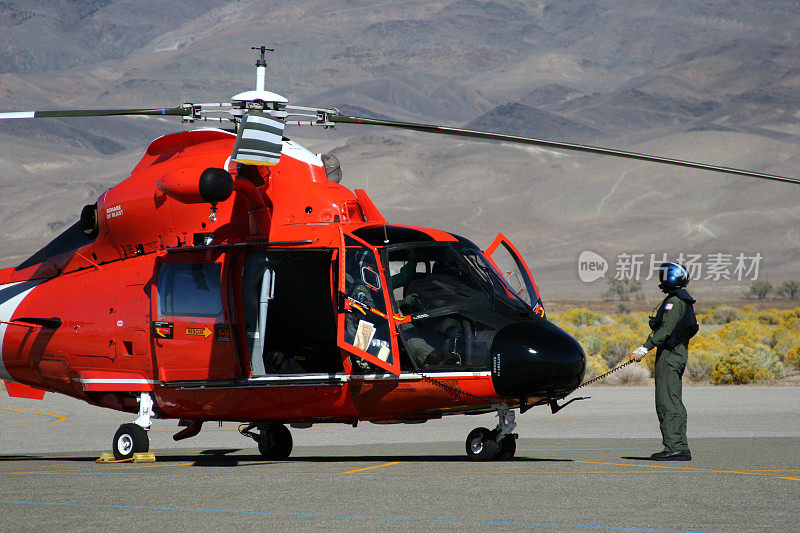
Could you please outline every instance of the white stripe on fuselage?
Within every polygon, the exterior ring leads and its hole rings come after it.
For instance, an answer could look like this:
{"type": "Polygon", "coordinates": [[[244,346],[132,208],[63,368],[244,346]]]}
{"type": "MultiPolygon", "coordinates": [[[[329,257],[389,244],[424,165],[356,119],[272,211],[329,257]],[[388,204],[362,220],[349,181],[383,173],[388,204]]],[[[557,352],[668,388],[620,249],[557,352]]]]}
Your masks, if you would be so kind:
{"type": "Polygon", "coordinates": [[[43,280],[20,282],[0,285],[0,379],[7,381],[14,381],[5,368],[3,357],[3,352],[4,338],[6,330],[9,326],[5,322],[9,321],[20,304],[25,298],[36,286],[40,284],[43,280]]]}
{"type": "Polygon", "coordinates": [[[0,119],[18,119],[31,118],[35,118],[35,111],[23,111],[21,112],[6,112],[0,113],[0,119]]]}
{"type": "Polygon", "coordinates": [[[99,378],[89,379],[85,378],[77,378],[76,380],[82,383],[87,384],[155,384],[159,382],[155,380],[151,380],[140,378],[133,379],[99,378]]]}

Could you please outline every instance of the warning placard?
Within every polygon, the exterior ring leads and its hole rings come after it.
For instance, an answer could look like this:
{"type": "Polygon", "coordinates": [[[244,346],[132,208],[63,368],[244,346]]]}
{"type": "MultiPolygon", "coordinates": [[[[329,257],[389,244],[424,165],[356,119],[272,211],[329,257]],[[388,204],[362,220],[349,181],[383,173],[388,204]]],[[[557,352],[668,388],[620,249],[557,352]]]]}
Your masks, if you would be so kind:
{"type": "Polygon", "coordinates": [[[205,326],[201,328],[186,328],[184,333],[188,336],[201,336],[207,338],[214,332],[206,326],[205,326]]]}

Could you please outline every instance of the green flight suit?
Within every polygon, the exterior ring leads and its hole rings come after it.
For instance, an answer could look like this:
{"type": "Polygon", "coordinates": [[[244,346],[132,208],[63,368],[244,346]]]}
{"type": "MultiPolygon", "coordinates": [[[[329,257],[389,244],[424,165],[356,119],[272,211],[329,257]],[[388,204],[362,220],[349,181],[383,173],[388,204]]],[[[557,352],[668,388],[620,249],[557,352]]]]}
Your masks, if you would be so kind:
{"type": "Polygon", "coordinates": [[[678,344],[672,351],[663,346],[678,325],[688,303],[673,294],[663,302],[664,310],[662,324],[648,338],[643,346],[648,349],[657,348],[655,364],[655,406],[659,421],[664,450],[671,452],[689,449],[686,435],[687,413],[682,400],[682,377],[688,360],[688,347],[686,342],[678,344]]]}

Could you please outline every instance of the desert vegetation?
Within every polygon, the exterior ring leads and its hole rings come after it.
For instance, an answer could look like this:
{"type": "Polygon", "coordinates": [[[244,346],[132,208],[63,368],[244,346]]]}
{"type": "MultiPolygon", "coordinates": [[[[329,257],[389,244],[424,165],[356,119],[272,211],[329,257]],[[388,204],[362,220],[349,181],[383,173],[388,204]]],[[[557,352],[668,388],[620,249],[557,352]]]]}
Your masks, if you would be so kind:
{"type": "MultiPolygon", "coordinates": [[[[740,308],[721,305],[697,316],[701,331],[690,341],[690,355],[684,376],[685,381],[699,383],[728,384],[770,383],[785,377],[800,373],[800,308],[785,311],[763,310],[747,305],[740,308]]],[[[631,350],[639,346],[650,332],[647,313],[606,314],[583,308],[574,308],[549,318],[576,338],[582,344],[587,356],[587,379],[601,374],[627,360],[631,350]]],[[[654,357],[652,353],[640,363],[633,363],[603,381],[607,384],[647,384],[653,372],[654,357]]]]}
{"type": "Polygon", "coordinates": [[[785,298],[790,300],[794,300],[800,298],[800,282],[792,279],[784,282],[776,288],[770,281],[764,280],[754,281],[749,288],[744,294],[745,298],[756,300],[763,300],[767,298],[774,292],[780,298],[785,298]]]}

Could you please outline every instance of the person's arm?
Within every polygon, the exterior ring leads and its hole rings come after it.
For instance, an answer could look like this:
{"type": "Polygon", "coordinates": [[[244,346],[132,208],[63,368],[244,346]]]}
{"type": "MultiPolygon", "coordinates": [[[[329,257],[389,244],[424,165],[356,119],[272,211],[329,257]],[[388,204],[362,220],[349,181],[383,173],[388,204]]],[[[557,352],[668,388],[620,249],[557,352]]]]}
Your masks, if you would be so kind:
{"type": "Polygon", "coordinates": [[[398,273],[394,275],[390,278],[392,289],[395,289],[404,285],[410,281],[414,276],[416,269],[416,263],[410,261],[403,265],[398,273]]]}

